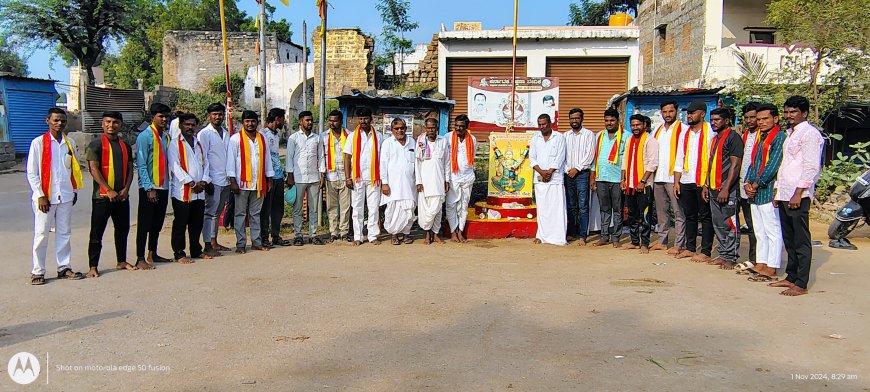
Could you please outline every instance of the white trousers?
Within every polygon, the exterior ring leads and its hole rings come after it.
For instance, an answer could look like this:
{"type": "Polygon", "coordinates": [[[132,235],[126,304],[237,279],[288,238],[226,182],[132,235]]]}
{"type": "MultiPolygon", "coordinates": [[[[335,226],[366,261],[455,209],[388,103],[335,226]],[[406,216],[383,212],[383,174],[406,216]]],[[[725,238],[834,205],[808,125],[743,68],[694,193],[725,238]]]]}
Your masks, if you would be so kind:
{"type": "Polygon", "coordinates": [[[353,210],[352,219],[354,231],[354,241],[363,241],[363,224],[366,218],[365,212],[365,208],[368,208],[367,223],[368,233],[367,237],[369,241],[375,240],[380,233],[379,222],[379,210],[381,195],[381,189],[375,186],[369,181],[360,181],[355,183],[351,195],[353,210]]]}
{"type": "Polygon", "coordinates": [[[55,226],[55,235],[54,248],[58,272],[69,267],[71,258],[71,245],[70,247],[72,202],[68,202],[51,205],[48,213],[44,213],[39,210],[37,201],[32,201],[32,208],[35,216],[32,261],[32,275],[44,275],[46,270],[46,257],[49,233],[52,226],[55,226]]]}
{"type": "Polygon", "coordinates": [[[537,229],[536,238],[543,243],[557,245],[566,245],[567,216],[565,192],[563,184],[553,184],[539,183],[534,185],[535,198],[537,215],[537,229]]]}
{"type": "Polygon", "coordinates": [[[762,263],[772,268],[780,268],[783,243],[779,213],[779,208],[774,208],[773,203],[768,203],[763,205],[750,204],[750,207],[754,232],[757,241],[756,250],[756,263],[762,263]]]}
{"type": "Polygon", "coordinates": [[[442,212],[442,207],[445,197],[444,195],[432,196],[425,197],[421,191],[418,195],[418,225],[424,230],[431,230],[438,234],[441,230],[442,212]]]}
{"type": "Polygon", "coordinates": [[[416,218],[414,215],[415,204],[413,200],[396,200],[386,204],[384,228],[388,233],[393,235],[401,233],[408,235],[416,218]]]}
{"type": "Polygon", "coordinates": [[[451,232],[455,232],[457,228],[464,230],[467,218],[470,199],[474,181],[464,182],[455,182],[451,181],[445,200],[447,218],[451,232]]]}

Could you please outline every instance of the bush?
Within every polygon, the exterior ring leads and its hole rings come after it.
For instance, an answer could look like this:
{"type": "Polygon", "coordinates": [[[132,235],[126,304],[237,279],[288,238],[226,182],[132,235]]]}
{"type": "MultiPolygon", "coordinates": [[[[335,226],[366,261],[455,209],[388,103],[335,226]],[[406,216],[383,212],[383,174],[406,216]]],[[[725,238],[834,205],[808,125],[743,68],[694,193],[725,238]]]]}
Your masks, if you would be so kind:
{"type": "MultiPolygon", "coordinates": [[[[214,78],[208,83],[208,92],[214,95],[218,95],[222,97],[226,97],[226,77],[222,75],[214,78]]],[[[244,77],[237,73],[230,73],[231,93],[235,101],[240,101],[240,100],[244,85],[244,77]]]]}
{"type": "Polygon", "coordinates": [[[226,100],[225,95],[192,92],[187,90],[178,89],[177,101],[175,106],[175,110],[180,111],[193,113],[203,120],[208,106],[212,103],[217,102],[225,102],[226,100]]]}
{"type": "Polygon", "coordinates": [[[815,197],[820,204],[827,202],[833,194],[847,191],[857,176],[862,173],[870,167],[870,153],[866,150],[870,146],[870,142],[852,144],[850,147],[855,149],[855,152],[849,156],[845,156],[840,152],[837,153],[837,157],[821,170],[816,186],[815,197]]]}

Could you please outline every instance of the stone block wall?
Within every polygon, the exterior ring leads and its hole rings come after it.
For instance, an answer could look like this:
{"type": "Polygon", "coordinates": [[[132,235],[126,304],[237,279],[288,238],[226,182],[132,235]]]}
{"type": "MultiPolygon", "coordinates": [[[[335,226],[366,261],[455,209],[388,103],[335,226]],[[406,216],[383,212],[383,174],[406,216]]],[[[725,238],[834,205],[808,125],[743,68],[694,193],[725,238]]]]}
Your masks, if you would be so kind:
{"type": "MultiPolygon", "coordinates": [[[[373,62],[374,40],[370,37],[365,35],[358,29],[327,29],[326,42],[326,97],[341,95],[343,87],[355,88],[365,92],[374,86],[374,67],[373,62]]],[[[313,44],[314,64],[314,86],[320,86],[321,48],[321,39],[318,28],[314,30],[311,39],[313,44]]],[[[319,102],[320,96],[319,88],[315,88],[315,102],[319,102]]]]}
{"type": "Polygon", "coordinates": [[[437,85],[438,81],[438,33],[433,34],[432,40],[428,46],[426,54],[423,60],[420,61],[418,68],[412,71],[408,74],[407,81],[408,85],[413,85],[426,84],[437,85]]]}
{"type": "Polygon", "coordinates": [[[10,169],[15,166],[16,162],[15,155],[14,146],[12,142],[0,142],[0,170],[6,170],[10,169]]]}
{"type": "Polygon", "coordinates": [[[703,72],[705,28],[705,0],[655,0],[642,2],[639,6],[637,22],[639,27],[639,44],[643,62],[643,89],[664,88],[677,88],[701,78],[703,72]],[[655,27],[666,25],[664,38],[662,38],[655,27]]]}
{"type": "MultiPolygon", "coordinates": [[[[172,87],[201,92],[206,90],[208,81],[225,74],[221,31],[166,31],[163,40],[163,85],[172,87]]],[[[256,32],[229,32],[227,38],[227,42],[230,71],[245,77],[249,66],[259,64],[259,55],[257,51],[259,36],[256,32]]],[[[286,53],[291,49],[297,50],[296,47],[279,41],[274,34],[266,34],[266,61],[276,63],[292,62],[297,58],[301,60],[301,49],[296,53],[286,53]]]]}

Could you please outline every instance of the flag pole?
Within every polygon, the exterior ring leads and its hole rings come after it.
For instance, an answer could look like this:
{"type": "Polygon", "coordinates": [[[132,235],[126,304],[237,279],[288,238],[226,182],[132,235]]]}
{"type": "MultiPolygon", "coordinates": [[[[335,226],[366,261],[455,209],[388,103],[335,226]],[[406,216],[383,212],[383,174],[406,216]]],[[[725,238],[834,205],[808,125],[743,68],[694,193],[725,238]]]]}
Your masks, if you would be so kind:
{"type": "Polygon", "coordinates": [[[266,67],[266,35],[266,14],[265,10],[266,0],[259,0],[260,5],[259,22],[259,31],[260,51],[259,55],[260,61],[261,106],[261,118],[264,122],[267,114],[267,83],[266,76],[267,72],[266,67]]]}
{"type": "Polygon", "coordinates": [[[224,7],[224,0],[219,0],[221,25],[223,52],[225,67],[227,105],[226,106],[229,129],[231,136],[234,132],[234,129],[232,113],[232,102],[231,85],[229,69],[228,56],[227,37],[224,7]]]}
{"type": "Polygon", "coordinates": [[[326,47],[327,41],[326,37],[327,13],[328,4],[327,0],[323,0],[322,9],[321,38],[321,49],[320,90],[319,127],[320,132],[323,132],[324,128],[325,104],[326,99],[325,96],[326,90],[325,86],[326,72],[326,47]]]}
{"type": "Polygon", "coordinates": [[[303,58],[302,65],[303,63],[302,72],[303,77],[302,90],[303,88],[302,97],[303,107],[306,111],[308,107],[307,94],[307,56],[308,52],[307,39],[307,23],[303,20],[302,28],[303,42],[303,58]]]}
{"type": "Polygon", "coordinates": [[[506,129],[506,131],[512,131],[515,123],[515,105],[516,87],[515,83],[516,79],[516,70],[517,48],[518,17],[518,0],[514,0],[514,21],[513,32],[512,51],[513,49],[512,58],[512,67],[511,90],[511,109],[510,107],[511,118],[510,125],[506,129]]]}

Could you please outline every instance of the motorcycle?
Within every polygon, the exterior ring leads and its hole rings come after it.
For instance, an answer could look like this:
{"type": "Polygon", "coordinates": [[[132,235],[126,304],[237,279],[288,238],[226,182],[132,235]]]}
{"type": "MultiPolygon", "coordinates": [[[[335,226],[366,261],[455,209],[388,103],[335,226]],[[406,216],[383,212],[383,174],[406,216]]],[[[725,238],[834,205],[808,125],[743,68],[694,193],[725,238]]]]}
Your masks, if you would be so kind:
{"type": "Polygon", "coordinates": [[[849,192],[850,200],[836,211],[834,219],[829,226],[828,231],[828,235],[830,239],[829,247],[835,248],[856,250],[857,248],[846,238],[852,231],[865,224],[864,212],[858,200],[870,197],[870,169],[859,176],[853,184],[849,192]]]}

